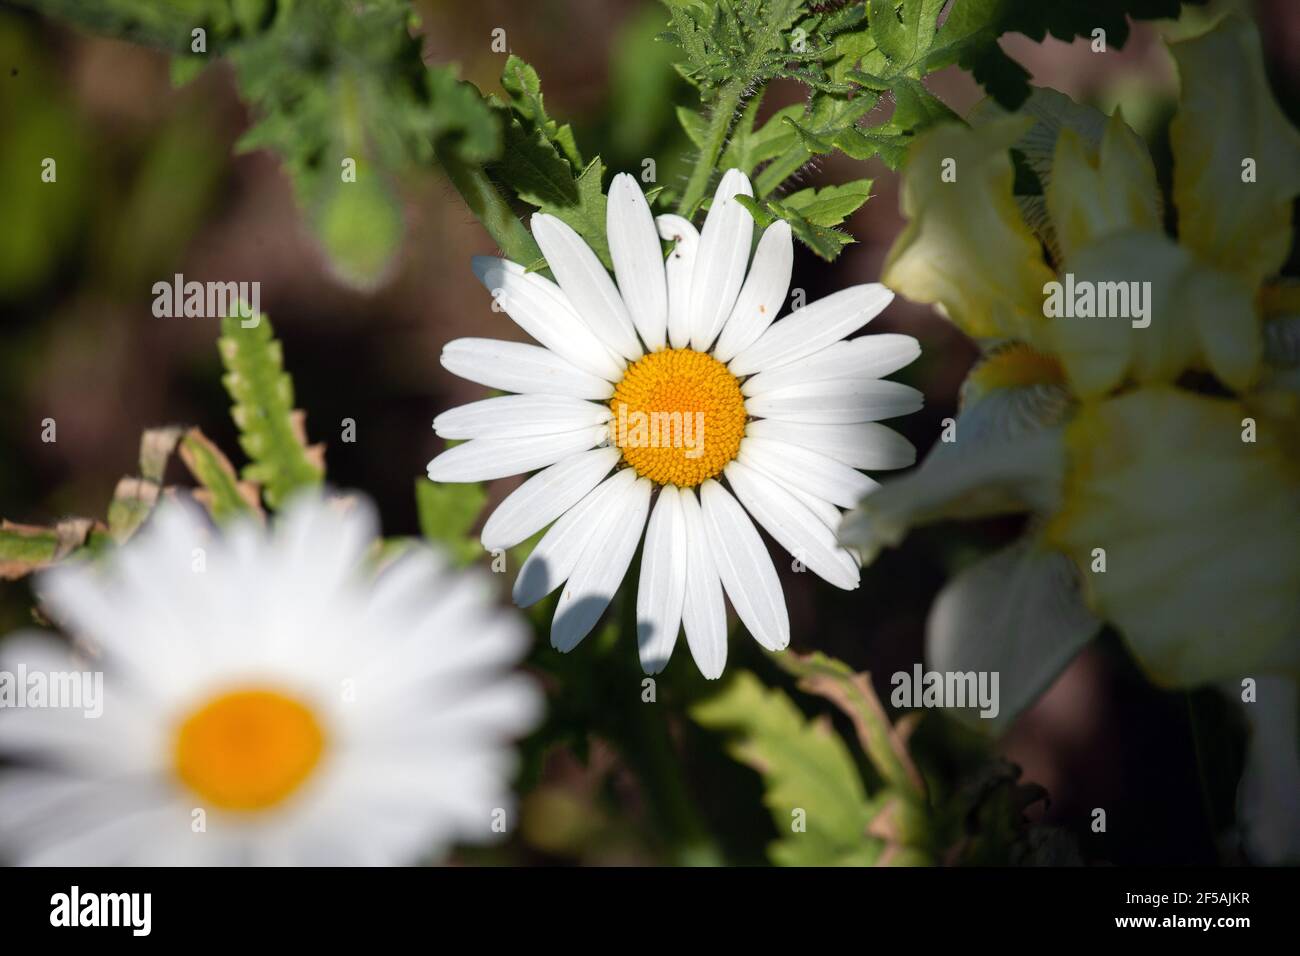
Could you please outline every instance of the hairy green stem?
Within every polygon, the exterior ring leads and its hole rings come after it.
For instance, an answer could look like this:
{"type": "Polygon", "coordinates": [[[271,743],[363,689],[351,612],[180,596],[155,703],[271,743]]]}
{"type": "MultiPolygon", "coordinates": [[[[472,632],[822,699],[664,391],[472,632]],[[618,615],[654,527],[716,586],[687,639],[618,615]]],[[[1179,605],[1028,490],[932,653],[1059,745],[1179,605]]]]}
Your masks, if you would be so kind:
{"type": "Polygon", "coordinates": [[[678,207],[678,214],[688,219],[692,218],[702,201],[719,157],[722,152],[746,84],[738,79],[721,88],[712,109],[712,113],[705,139],[678,207]]]}
{"type": "Polygon", "coordinates": [[[437,157],[444,171],[467,205],[499,246],[506,258],[523,265],[528,266],[542,258],[542,254],[536,242],[480,165],[466,162],[449,151],[437,149],[437,157]]]}

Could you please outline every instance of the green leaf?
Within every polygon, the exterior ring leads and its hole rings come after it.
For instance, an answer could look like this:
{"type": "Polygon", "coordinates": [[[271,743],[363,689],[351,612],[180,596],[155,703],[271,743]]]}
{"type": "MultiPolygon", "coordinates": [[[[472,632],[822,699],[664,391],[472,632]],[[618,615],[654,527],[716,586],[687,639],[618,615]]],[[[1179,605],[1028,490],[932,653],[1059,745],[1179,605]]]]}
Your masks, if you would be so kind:
{"type": "MultiPolygon", "coordinates": [[[[685,59],[678,65],[679,73],[700,89],[703,100],[710,101],[721,87],[738,80],[750,85],[768,80],[780,74],[789,61],[801,59],[792,48],[792,28],[805,12],[804,0],[733,0],[709,3],[689,0],[669,3],[671,28],[662,36],[680,49],[685,59]]],[[[816,38],[805,38],[811,45],[816,38]]]]}
{"type": "Polygon", "coordinates": [[[891,87],[894,97],[895,107],[887,127],[898,132],[913,135],[938,122],[954,121],[959,118],[918,80],[907,78],[898,78],[891,87]]]}
{"type": "Polygon", "coordinates": [[[695,147],[702,148],[705,144],[708,126],[708,120],[697,111],[688,108],[684,106],[678,106],[675,111],[680,124],[686,133],[688,138],[695,147]]]}
{"type": "Polygon", "coordinates": [[[734,199],[750,212],[757,225],[763,228],[767,227],[779,217],[771,211],[767,203],[739,193],[734,199]]]}
{"type": "Polygon", "coordinates": [[[233,401],[232,417],[240,432],[240,445],[252,461],[242,471],[243,478],[261,485],[267,504],[273,509],[279,509],[296,490],[320,485],[324,476],[323,447],[306,445],[304,412],[295,410],[292,380],[284,370],[281,344],[274,338],[269,320],[262,314],[243,321],[237,316],[224,317],[218,346],[226,371],[222,381],[233,401]]]}
{"type": "Polygon", "coordinates": [[[852,236],[840,230],[824,227],[811,222],[792,210],[787,210],[777,203],[776,210],[781,217],[790,223],[793,235],[807,246],[821,258],[827,261],[834,261],[846,245],[856,242],[852,236]]]}
{"type": "Polygon", "coordinates": [[[429,541],[446,547],[456,562],[462,565],[470,564],[484,553],[482,545],[471,532],[487,500],[486,490],[481,483],[445,484],[419,477],[416,481],[416,494],[421,534],[429,541]]]}
{"type": "Polygon", "coordinates": [[[721,168],[738,168],[750,175],[761,165],[778,157],[798,144],[797,133],[784,121],[798,119],[805,111],[803,104],[795,104],[782,108],[770,116],[763,126],[755,130],[754,123],[762,98],[761,94],[750,98],[736,126],[720,163],[721,168]]]}
{"type": "Polygon", "coordinates": [[[917,801],[924,801],[926,792],[924,782],[908,751],[905,741],[890,721],[873,688],[868,674],[855,672],[841,661],[818,652],[803,656],[792,652],[787,654],[771,655],[772,660],[789,673],[798,678],[800,689],[826,698],[834,703],[852,719],[860,743],[882,779],[891,787],[908,794],[917,801]]]}
{"type": "Polygon", "coordinates": [[[778,139],[774,130],[769,150],[779,145],[780,149],[756,177],[754,183],[756,196],[763,197],[770,195],[817,154],[831,152],[840,136],[856,128],[856,123],[875,107],[879,96],[869,91],[845,99],[819,93],[812,96],[806,107],[795,112],[782,111],[774,115],[763,128],[762,135],[775,123],[785,137],[778,139]]]}
{"type": "Polygon", "coordinates": [[[179,452],[181,459],[202,488],[194,496],[203,503],[218,523],[241,517],[253,515],[261,516],[256,486],[240,482],[228,458],[197,428],[191,428],[181,441],[179,452]]]}
{"type": "Polygon", "coordinates": [[[751,672],[735,672],[717,693],[694,705],[689,713],[701,726],[727,735],[729,754],[757,771],[764,781],[764,801],[772,814],[780,838],[768,848],[771,859],[781,865],[850,865],[871,863],[879,851],[879,844],[865,835],[873,813],[856,766],[844,742],[825,720],[809,721],[782,690],[764,687],[751,672]],[[806,833],[793,829],[796,823],[806,824],[806,833]]]}
{"type": "Polygon", "coordinates": [[[534,68],[517,56],[510,54],[501,81],[510,98],[510,106],[520,117],[527,121],[528,128],[537,130],[546,140],[560,148],[568,161],[575,167],[580,167],[584,164],[571,128],[568,124],[561,125],[551,119],[545,110],[539,77],[534,68]]]}
{"type": "Polygon", "coordinates": [[[736,196],[736,201],[749,210],[755,221],[765,228],[778,218],[787,221],[794,236],[823,259],[833,262],[844,248],[854,241],[853,236],[838,229],[832,229],[810,220],[797,209],[778,199],[758,200],[743,196],[736,196]]]}
{"type": "Polygon", "coordinates": [[[119,543],[129,540],[148,517],[160,498],[165,469],[184,430],[173,426],[146,430],[141,437],[139,459],[140,475],[120,478],[108,509],[107,518],[109,535],[119,543]]]}
{"type": "Polygon", "coordinates": [[[829,227],[839,225],[865,203],[870,197],[872,181],[867,178],[844,184],[825,187],[820,189],[808,188],[789,195],[782,201],[782,205],[797,212],[808,221],[816,225],[829,227]]]}
{"type": "MultiPolygon", "coordinates": [[[[545,111],[540,80],[535,70],[520,58],[511,55],[501,81],[509,96],[509,102],[497,107],[506,117],[506,140],[502,158],[491,170],[494,179],[510,188],[523,201],[566,222],[587,242],[608,269],[613,269],[606,237],[606,198],[602,189],[603,164],[598,156],[584,167],[570,128],[558,125],[545,111]]],[[[540,267],[541,263],[522,263],[531,267],[540,267]]]]}
{"type": "Polygon", "coordinates": [[[894,75],[921,75],[920,65],[934,42],[938,16],[948,0],[905,0],[900,4],[895,0],[869,0],[869,17],[871,34],[880,53],[888,59],[894,75]]]}
{"type": "MultiPolygon", "coordinates": [[[[955,63],[972,72],[976,80],[1003,106],[1016,110],[1029,95],[1029,73],[1003,51],[996,40],[1005,33],[1018,32],[1040,42],[1049,34],[1067,43],[1078,37],[1091,37],[1096,29],[1104,30],[1108,50],[1122,48],[1129,35],[1129,20],[1177,18],[1181,11],[1180,0],[1091,0],[1087,3],[1045,3],[1038,0],[962,0],[954,5],[926,57],[924,67],[928,73],[955,63]]],[[[1197,4],[1204,0],[1188,0],[1197,4]]]]}
{"type": "Polygon", "coordinates": [[[404,230],[396,184],[406,175],[431,163],[435,146],[473,163],[500,154],[500,123],[475,89],[457,81],[453,67],[428,68],[422,61],[420,41],[410,34],[414,15],[408,4],[399,0],[375,0],[359,6],[332,0],[314,4],[279,4],[263,29],[228,45],[224,51],[234,66],[241,94],[249,102],[257,122],[238,142],[239,151],[267,148],[279,155],[294,185],[296,196],[341,278],[363,288],[379,283],[397,254],[404,230]],[[359,171],[355,183],[345,180],[344,163],[350,159],[359,171]]]}
{"type": "Polygon", "coordinates": [[[523,201],[538,207],[552,207],[573,205],[579,201],[578,189],[571,164],[552,141],[538,128],[527,130],[517,118],[511,118],[505,127],[505,144],[502,161],[498,170],[498,177],[507,183],[523,201]]]}
{"type": "Polygon", "coordinates": [[[0,580],[16,580],[62,559],[86,542],[90,534],[97,529],[96,523],[88,519],[72,518],[59,522],[55,527],[39,527],[0,521],[0,580]]]}
{"type": "Polygon", "coordinates": [[[562,205],[548,203],[538,206],[541,211],[554,215],[568,224],[580,235],[598,256],[607,269],[613,269],[606,233],[606,214],[607,200],[601,184],[604,168],[601,159],[597,157],[585,168],[576,181],[578,198],[576,203],[562,205]]]}
{"type": "Polygon", "coordinates": [[[91,4],[80,0],[27,0],[18,5],[32,6],[46,16],[72,22],[88,31],[109,35],[131,42],[176,51],[191,49],[192,31],[197,25],[205,28],[207,51],[212,55],[256,30],[272,0],[170,0],[162,4],[154,0],[100,0],[91,4]]]}

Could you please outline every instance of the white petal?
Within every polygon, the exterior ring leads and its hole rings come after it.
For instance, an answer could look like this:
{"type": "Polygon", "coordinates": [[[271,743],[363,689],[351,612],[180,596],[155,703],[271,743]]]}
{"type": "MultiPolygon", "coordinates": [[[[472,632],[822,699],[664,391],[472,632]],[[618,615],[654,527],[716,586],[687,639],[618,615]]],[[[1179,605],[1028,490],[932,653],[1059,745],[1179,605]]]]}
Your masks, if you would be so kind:
{"type": "Polygon", "coordinates": [[[560,595],[552,625],[551,644],[562,652],[572,650],[592,629],[612,599],[629,566],[646,523],[652,484],[648,479],[640,478],[615,494],[584,547],[583,553],[560,595]]]}
{"type": "Polygon", "coordinates": [[[698,351],[708,351],[734,305],[744,279],[751,247],[754,222],[752,214],[734,199],[737,194],[752,196],[752,187],[746,175],[734,168],[724,174],[715,194],[703,227],[691,285],[690,308],[691,347],[698,351]]]}
{"type": "Polygon", "coordinates": [[[865,496],[878,487],[878,483],[852,468],[819,453],[795,445],[769,439],[747,437],[742,440],[740,457],[761,471],[844,508],[855,507],[865,496]]]}
{"type": "Polygon", "coordinates": [[[579,235],[563,221],[547,214],[537,213],[531,219],[533,234],[557,280],[577,313],[603,342],[623,357],[634,360],[643,354],[626,306],[614,283],[596,255],[579,235]]]}
{"type": "Polygon", "coordinates": [[[684,490],[679,494],[687,541],[686,590],[683,605],[682,622],[689,648],[700,672],[707,679],[718,679],[724,671],[727,655],[727,625],[722,585],[709,551],[708,538],[699,504],[692,490],[684,490]]]}
{"type": "Polygon", "coordinates": [[[725,363],[754,342],[776,318],[782,307],[789,289],[793,265],[793,241],[789,224],[782,220],[778,220],[765,230],[759,242],[743,286],[713,352],[714,357],[725,363]]]}
{"type": "Polygon", "coordinates": [[[609,381],[618,381],[625,364],[613,354],[580,318],[563,292],[555,283],[537,273],[529,273],[519,264],[498,257],[476,256],[471,260],[475,274],[500,305],[521,328],[542,345],[581,369],[609,381]]]}
{"type": "Polygon", "coordinates": [[[839,379],[787,387],[747,399],[745,403],[746,410],[753,416],[817,424],[841,424],[869,422],[907,415],[921,408],[924,400],[922,393],[911,387],[887,380],[863,380],[839,379]]]}
{"type": "Polygon", "coordinates": [[[916,463],[916,450],[908,439],[886,426],[871,422],[848,424],[815,424],[774,419],[760,419],[749,422],[745,434],[758,438],[768,438],[788,442],[818,452],[852,467],[869,471],[904,468],[916,463]]]}
{"type": "Polygon", "coordinates": [[[709,544],[709,551],[727,594],[740,619],[759,643],[768,650],[781,650],[788,646],[790,637],[789,619],[781,585],[766,547],[750,519],[732,495],[712,478],[701,485],[702,511],[709,544]]]}
{"type": "Polygon", "coordinates": [[[725,467],[725,473],[734,492],[748,511],[789,553],[829,583],[842,589],[853,590],[859,586],[858,565],[851,555],[839,545],[830,527],[795,497],[775,482],[740,461],[733,461],[725,467]]]}
{"type": "Polygon", "coordinates": [[[656,220],[661,237],[676,244],[666,259],[665,268],[668,299],[668,342],[673,349],[685,348],[690,343],[690,300],[692,279],[699,246],[699,233],[691,222],[678,215],[659,215],[656,220]]]}
{"type": "Polygon", "coordinates": [[[777,477],[754,468],[749,459],[742,463],[753,473],[758,473],[776,484],[800,502],[836,535],[843,518],[844,512],[833,504],[777,477]]]}
{"type": "Polygon", "coordinates": [[[621,296],[644,343],[650,351],[661,349],[666,344],[668,304],[662,248],[650,208],[635,178],[625,173],[614,176],[608,192],[607,213],[607,235],[618,286],[621,296]]]}
{"type": "Polygon", "coordinates": [[[534,395],[509,395],[486,399],[448,410],[435,418],[433,426],[438,437],[452,440],[482,438],[504,439],[546,435],[573,431],[602,424],[610,419],[610,407],[566,396],[534,395]]]}
{"type": "Polygon", "coordinates": [[[602,426],[562,434],[542,435],[530,438],[495,439],[477,438],[447,449],[428,464],[428,476],[431,480],[450,483],[487,481],[531,471],[550,465],[564,458],[590,449],[608,438],[608,429],[602,426]]]}
{"type": "Polygon", "coordinates": [[[603,400],[613,396],[614,386],[607,381],[582,370],[549,350],[529,344],[479,338],[463,338],[447,343],[441,354],[441,364],[455,375],[489,387],[512,392],[564,395],[585,399],[603,400]]]}
{"type": "Polygon", "coordinates": [[[488,551],[502,550],[516,546],[558,518],[586,496],[603,479],[619,460],[621,452],[615,446],[595,449],[564,459],[532,476],[502,501],[485,522],[480,541],[488,551]]]}
{"type": "Polygon", "coordinates": [[[877,379],[889,374],[908,364],[920,355],[920,345],[912,336],[884,333],[835,343],[801,360],[750,377],[743,384],[742,391],[745,396],[757,395],[784,387],[832,379],[877,379]]]}
{"type": "Polygon", "coordinates": [[[636,480],[635,472],[629,468],[617,472],[560,517],[539,541],[521,568],[513,588],[513,599],[518,606],[527,607],[551,592],[568,578],[581,557],[585,546],[597,526],[606,522],[610,514],[610,504],[636,480]]]}
{"type": "Polygon", "coordinates": [[[646,674],[657,674],[666,667],[677,639],[686,589],[687,561],[686,527],[678,488],[665,485],[661,490],[646,531],[637,596],[637,616],[638,648],[643,669],[646,674]]]}
{"type": "Polygon", "coordinates": [[[731,361],[729,368],[735,375],[747,375],[788,364],[810,355],[856,331],[885,309],[893,298],[893,293],[881,285],[873,283],[851,287],[804,306],[773,325],[731,361]]]}
{"type": "Polygon", "coordinates": [[[954,708],[948,713],[972,725],[1003,729],[1042,694],[1101,627],[1101,622],[1087,609],[1079,570],[1065,554],[1041,547],[1035,540],[1023,539],[963,569],[946,584],[932,605],[926,627],[926,665],[944,672],[990,672],[1000,674],[1000,692],[992,698],[999,711],[981,717],[977,711],[954,708]]]}

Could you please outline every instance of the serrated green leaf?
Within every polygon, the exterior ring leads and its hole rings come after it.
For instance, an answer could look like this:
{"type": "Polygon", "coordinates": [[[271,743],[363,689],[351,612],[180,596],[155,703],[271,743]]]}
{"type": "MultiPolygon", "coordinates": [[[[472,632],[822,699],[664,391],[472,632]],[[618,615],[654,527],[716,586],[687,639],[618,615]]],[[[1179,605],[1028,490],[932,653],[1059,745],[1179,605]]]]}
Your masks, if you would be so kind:
{"type": "Polygon", "coordinates": [[[891,87],[894,98],[895,106],[888,125],[893,130],[914,135],[936,123],[959,119],[956,115],[918,80],[907,78],[898,78],[891,87]]]}
{"type": "Polygon", "coordinates": [[[602,189],[603,163],[598,156],[576,173],[582,162],[568,126],[558,126],[544,111],[540,79],[535,70],[520,58],[511,55],[502,81],[510,97],[508,113],[506,144],[501,161],[492,168],[494,178],[511,189],[523,201],[566,222],[587,242],[608,269],[612,267],[606,236],[606,198],[602,189]]]}
{"type": "Polygon", "coordinates": [[[866,179],[840,187],[827,187],[822,190],[808,189],[800,191],[782,200],[759,200],[743,196],[735,197],[753,216],[758,225],[765,228],[778,218],[788,222],[794,236],[827,261],[833,261],[846,245],[855,241],[848,233],[830,227],[840,223],[868,198],[871,183],[866,179]]]}
{"type": "Polygon", "coordinates": [[[843,131],[835,137],[835,145],[849,157],[858,160],[866,160],[878,155],[892,170],[898,168],[906,158],[906,152],[910,137],[906,134],[880,127],[876,128],[857,128],[843,131]]]}
{"type": "Polygon", "coordinates": [[[173,426],[145,430],[141,438],[139,457],[139,475],[125,477],[119,480],[107,512],[108,532],[115,542],[121,543],[129,539],[147,519],[160,498],[165,469],[184,430],[173,426]]]}
{"type": "Polygon", "coordinates": [[[98,539],[103,539],[103,525],[86,518],[68,518],[51,527],[22,525],[0,520],[0,580],[16,580],[57,562],[89,546],[98,539]]]}
{"type": "Polygon", "coordinates": [[[782,200],[783,205],[798,212],[801,216],[814,225],[829,227],[841,224],[870,198],[872,180],[863,179],[844,184],[825,187],[820,189],[808,188],[791,194],[782,200]]]}
{"type": "Polygon", "coordinates": [[[825,153],[834,150],[836,137],[855,128],[855,124],[876,106],[879,96],[867,90],[847,100],[823,94],[814,94],[805,108],[795,113],[782,112],[773,116],[764,129],[776,121],[789,137],[781,143],[782,149],[759,173],[754,181],[755,194],[761,198],[770,195],[824,147],[825,153]]]}
{"type": "Polygon", "coordinates": [[[269,320],[262,314],[247,321],[234,316],[224,317],[218,346],[226,372],[223,383],[233,402],[232,417],[240,432],[240,445],[252,461],[242,469],[242,477],[261,486],[267,503],[273,509],[279,509],[295,491],[319,485],[324,477],[323,449],[319,446],[307,447],[303,412],[295,410],[292,380],[284,370],[281,345],[274,337],[269,320]]]}
{"type": "Polygon", "coordinates": [[[585,168],[576,181],[577,201],[569,204],[542,203],[537,205],[541,211],[555,216],[568,224],[581,236],[597,255],[607,269],[613,269],[606,234],[606,212],[607,200],[601,184],[604,168],[601,160],[598,156],[585,168]]]}
{"type": "Polygon", "coordinates": [[[806,219],[796,211],[777,202],[771,205],[776,214],[790,224],[793,236],[802,242],[821,258],[829,262],[837,258],[845,246],[856,241],[852,236],[843,231],[818,225],[806,219]]]}
{"type": "Polygon", "coordinates": [[[939,15],[948,0],[905,0],[900,4],[895,0],[869,0],[870,29],[879,51],[888,58],[894,75],[920,75],[919,67],[933,44],[939,15]]]}
{"type": "Polygon", "coordinates": [[[926,798],[924,782],[901,737],[891,723],[872,686],[869,675],[855,672],[841,661],[818,652],[805,655],[791,653],[771,656],[776,664],[799,679],[800,689],[819,695],[833,702],[852,719],[859,741],[875,769],[886,783],[920,802],[926,798]]]}
{"type": "Polygon", "coordinates": [[[720,164],[722,168],[739,168],[751,175],[761,165],[780,156],[798,145],[798,134],[786,123],[786,119],[796,120],[804,114],[804,106],[797,104],[785,107],[772,114],[762,126],[755,131],[753,124],[761,97],[755,96],[749,101],[736,127],[720,164]]]}
{"type": "Polygon", "coordinates": [[[796,134],[805,151],[810,155],[816,155],[830,153],[835,149],[834,136],[828,136],[813,129],[803,126],[793,119],[787,117],[784,121],[796,134]]]}
{"type": "Polygon", "coordinates": [[[422,478],[416,480],[416,496],[421,532],[425,539],[445,547],[459,564],[468,565],[484,553],[483,547],[471,532],[487,500],[487,492],[481,483],[445,484],[422,478]]]}
{"type": "Polygon", "coordinates": [[[576,204],[579,200],[578,188],[570,162],[539,128],[526,129],[518,119],[511,117],[505,127],[505,142],[502,161],[497,172],[498,177],[508,184],[522,200],[538,207],[566,206],[576,204]]]}
{"type": "Polygon", "coordinates": [[[241,516],[260,515],[256,488],[248,484],[241,485],[230,461],[198,428],[191,428],[181,441],[179,451],[180,457],[190,472],[203,488],[195,495],[207,508],[217,522],[221,523],[241,516]]]}
{"type": "Polygon", "coordinates": [[[879,848],[865,833],[871,820],[871,808],[855,763],[843,741],[825,720],[809,721],[781,690],[764,687],[752,673],[741,671],[732,675],[719,692],[691,707],[691,717],[702,726],[727,735],[729,754],[759,772],[764,784],[764,801],[771,812],[780,837],[769,849],[770,858],[781,865],[815,864],[820,865],[868,863],[879,848]],[[802,823],[807,829],[799,833],[793,825],[802,823]]]}
{"type": "MultiPolygon", "coordinates": [[[[678,66],[682,75],[700,90],[703,101],[710,102],[721,87],[737,81],[750,86],[778,76],[790,60],[800,60],[800,51],[793,49],[792,27],[805,13],[804,0],[732,0],[724,3],[670,3],[671,29],[662,36],[681,50],[684,59],[678,66]]],[[[804,37],[805,42],[813,42],[816,38],[804,37]]]]}
{"type": "Polygon", "coordinates": [[[581,167],[584,163],[575,141],[571,127],[567,124],[561,125],[549,117],[545,109],[540,79],[535,69],[519,57],[511,53],[504,68],[501,82],[509,97],[511,107],[525,122],[526,128],[537,131],[548,141],[560,149],[564,156],[573,167],[581,167]]]}

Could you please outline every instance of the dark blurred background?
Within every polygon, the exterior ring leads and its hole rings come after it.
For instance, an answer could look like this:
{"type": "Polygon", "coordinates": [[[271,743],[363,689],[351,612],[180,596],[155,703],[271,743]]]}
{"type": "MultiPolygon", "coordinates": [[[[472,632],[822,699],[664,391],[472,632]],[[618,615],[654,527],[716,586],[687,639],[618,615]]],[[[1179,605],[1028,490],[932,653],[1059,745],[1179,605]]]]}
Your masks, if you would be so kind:
{"type": "MultiPolygon", "coordinates": [[[[364,490],[378,502],[387,535],[417,533],[414,485],[440,446],[430,427],[436,412],[483,395],[439,366],[441,346],[460,335],[522,337],[470,274],[469,256],[496,251],[490,239],[435,170],[402,184],[407,233],[399,259],[379,287],[361,292],[337,280],[300,218],[285,174],[269,153],[233,154],[232,146],[250,121],[227,67],[217,64],[185,88],[172,89],[166,54],[85,34],[0,4],[0,517],[41,525],[71,514],[102,517],[118,477],[136,472],[140,432],[162,423],[198,424],[240,464],[210,319],[155,319],[150,286],[181,271],[188,280],[260,280],[262,305],[281,339],[311,440],[325,442],[331,484],[364,490]],[[40,160],[58,156],[58,184],[39,182],[40,160]],[[356,421],[356,443],[339,441],[344,418],[356,421]],[[57,442],[40,440],[45,418],[57,421],[57,442]]],[[[1240,742],[1191,718],[1217,707],[1207,695],[1164,694],[1144,683],[1112,636],[1085,652],[999,746],[1053,795],[1044,817],[1077,833],[1089,861],[1183,863],[1216,860],[1216,840],[1231,809],[1240,742]],[[1110,829],[1100,837],[1086,830],[1091,807],[1107,807],[1110,829]]],[[[660,4],[646,0],[481,0],[471,3],[419,2],[428,61],[455,61],[483,91],[496,90],[504,55],[490,50],[492,29],[505,28],[509,47],[539,69],[550,114],[573,124],[585,155],[601,154],[609,171],[639,171],[642,158],[656,157],[660,182],[683,180],[686,145],[672,108],[693,98],[671,68],[670,49],[653,40],[666,21],[660,4]]],[[[820,649],[877,674],[878,688],[887,692],[887,675],[920,661],[925,618],[935,593],[956,567],[1014,537],[1014,521],[923,529],[864,573],[862,589],[849,595],[787,570],[784,576],[797,647],[820,649]]],[[[1085,45],[1006,38],[1003,45],[1043,84],[1110,111],[1117,102],[1159,157],[1177,85],[1173,67],[1154,26],[1136,25],[1126,49],[1096,56],[1085,45]]],[[[801,175],[818,185],[874,175],[875,194],[849,224],[858,241],[831,267],[798,247],[794,284],[813,299],[848,284],[874,280],[900,226],[896,174],[839,157],[801,175]]],[[[896,377],[925,391],[927,409],[893,424],[924,454],[955,402],[975,349],[930,309],[898,301],[875,324],[875,331],[903,331],[921,340],[924,357],[896,377]]],[[[1291,119],[1300,120],[1300,2],[1266,0],[1247,5],[1260,20],[1274,92],[1291,119]]],[[[547,759],[541,795],[561,817],[612,774],[614,795],[636,814],[636,794],[620,793],[615,760],[596,743],[586,766],[560,753],[547,759]]],[[[961,114],[982,96],[968,76],[951,70],[932,78],[932,89],[961,114]]],[[[30,594],[24,584],[0,585],[0,634],[30,621],[30,594]]],[[[720,830],[767,826],[761,806],[735,820],[706,796],[705,810],[720,830]]],[[[599,862],[639,858],[637,849],[614,837],[587,853],[599,862]]],[[[679,652],[662,680],[685,679],[691,663],[679,652]]],[[[793,102],[800,92],[776,86],[764,110],[793,102]]],[[[755,663],[752,648],[732,642],[735,663],[755,663]]],[[[503,480],[490,489],[496,501],[517,483],[503,480]]]]}

